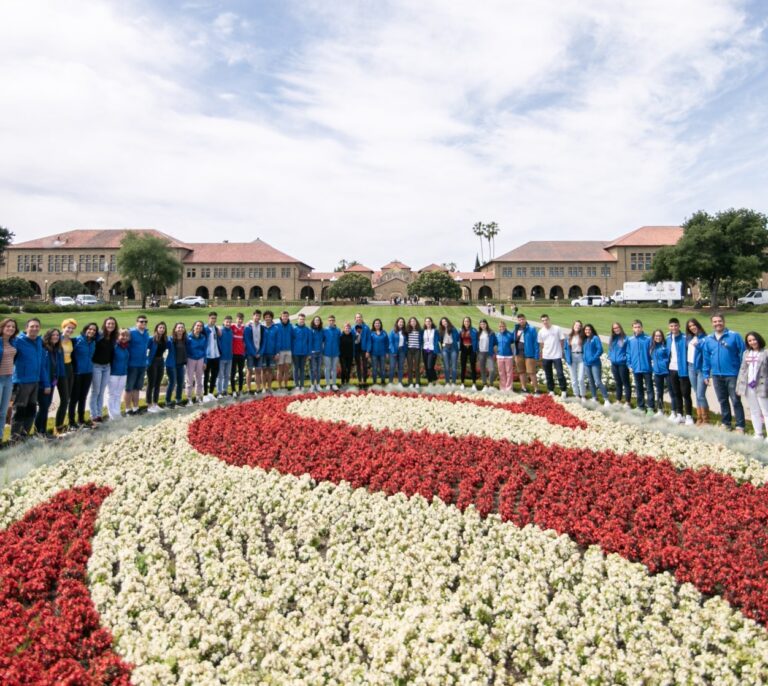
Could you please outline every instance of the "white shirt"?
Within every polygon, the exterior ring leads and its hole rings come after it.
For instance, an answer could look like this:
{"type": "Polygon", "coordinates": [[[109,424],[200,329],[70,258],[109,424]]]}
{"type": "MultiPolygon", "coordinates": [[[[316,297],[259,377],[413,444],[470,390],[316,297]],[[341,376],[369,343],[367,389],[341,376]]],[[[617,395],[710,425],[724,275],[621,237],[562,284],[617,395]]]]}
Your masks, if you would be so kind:
{"type": "Polygon", "coordinates": [[[678,365],[677,348],[675,341],[677,337],[672,337],[670,340],[671,344],[670,357],[669,369],[677,371],[679,369],[678,365]]]}
{"type": "Polygon", "coordinates": [[[435,329],[423,329],[423,349],[427,351],[434,351],[435,329]]]}
{"type": "Polygon", "coordinates": [[[218,330],[216,326],[209,327],[210,333],[209,331],[207,346],[206,357],[209,359],[216,359],[220,357],[217,339],[218,335],[218,330]]]}
{"type": "Polygon", "coordinates": [[[699,341],[697,337],[693,336],[688,342],[687,351],[687,361],[689,364],[693,364],[695,360],[696,347],[699,341]]]}
{"type": "Polygon", "coordinates": [[[559,326],[553,325],[548,328],[542,326],[539,330],[538,335],[538,340],[542,348],[542,358],[549,360],[561,359],[563,356],[562,340],[564,339],[564,334],[559,326]]]}
{"type": "Polygon", "coordinates": [[[489,352],[489,334],[484,330],[479,333],[479,338],[478,342],[479,352],[485,353],[489,352]]]}

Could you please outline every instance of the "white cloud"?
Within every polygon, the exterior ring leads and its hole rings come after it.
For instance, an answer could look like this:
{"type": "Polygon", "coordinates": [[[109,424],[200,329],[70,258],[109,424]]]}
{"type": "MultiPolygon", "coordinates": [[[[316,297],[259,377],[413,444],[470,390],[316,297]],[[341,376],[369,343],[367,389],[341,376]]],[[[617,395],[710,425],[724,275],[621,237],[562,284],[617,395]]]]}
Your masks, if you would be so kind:
{"type": "Polygon", "coordinates": [[[330,268],[343,255],[377,267],[397,255],[417,268],[432,261],[455,261],[469,269],[477,246],[469,227],[477,220],[500,222],[499,253],[534,238],[609,238],[645,223],[673,223],[697,208],[745,204],[762,209],[764,184],[751,182],[752,160],[766,161],[765,138],[750,137],[765,127],[765,98],[750,111],[721,112],[709,102],[765,66],[765,48],[759,29],[748,24],[738,2],[726,0],[505,2],[471,5],[457,2],[297,3],[297,39],[270,78],[282,84],[276,92],[262,85],[271,46],[243,40],[239,32],[262,19],[221,12],[210,22],[162,16],[150,10],[98,1],[49,3],[30,0],[0,7],[0,144],[5,162],[0,169],[0,221],[25,239],[78,226],[153,226],[186,240],[264,240],[321,268],[330,268]],[[236,88],[205,75],[221,61],[251,66],[236,88]]]}

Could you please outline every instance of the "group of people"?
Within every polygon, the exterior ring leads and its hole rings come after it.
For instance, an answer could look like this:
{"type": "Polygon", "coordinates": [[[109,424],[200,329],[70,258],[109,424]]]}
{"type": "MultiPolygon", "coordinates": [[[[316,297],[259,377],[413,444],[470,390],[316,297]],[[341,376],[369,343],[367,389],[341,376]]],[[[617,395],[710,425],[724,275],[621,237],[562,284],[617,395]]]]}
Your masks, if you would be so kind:
{"type": "MultiPolygon", "coordinates": [[[[5,418],[12,403],[11,436],[17,441],[33,433],[51,437],[111,419],[138,414],[140,394],[144,387],[147,412],[160,412],[160,387],[166,376],[165,408],[249,394],[272,393],[273,388],[303,392],[308,379],[310,391],[341,389],[355,376],[358,386],[393,384],[415,388],[422,384],[422,370],[428,386],[438,383],[438,360],[446,388],[469,384],[472,390],[490,391],[497,380],[500,391],[511,392],[516,377],[523,393],[539,394],[538,367],[543,368],[547,393],[555,395],[555,378],[562,397],[569,395],[564,369],[569,368],[571,392],[576,398],[609,401],[601,367],[606,347],[593,325],[575,321],[569,331],[551,323],[549,316],[542,313],[538,329],[521,312],[509,323],[501,318],[495,331],[481,318],[476,329],[469,316],[455,326],[448,317],[398,318],[389,332],[378,317],[369,326],[360,313],[339,328],[332,314],[325,322],[317,315],[308,322],[302,313],[293,324],[285,310],[275,319],[274,312],[256,309],[247,323],[242,312],[219,323],[216,311],[194,323],[190,331],[180,321],[170,330],[162,320],[149,332],[147,315],[140,314],[132,328],[121,328],[114,317],[84,325],[77,336],[77,322],[72,318],[42,334],[39,319],[29,318],[22,333],[12,317],[0,322],[0,411],[5,418]],[[52,431],[48,429],[48,416],[55,391],[60,396],[52,431]]],[[[727,329],[723,315],[715,314],[711,320],[713,331],[708,334],[696,318],[688,319],[683,330],[677,318],[670,318],[667,332],[658,329],[647,335],[640,320],[633,321],[631,334],[614,322],[606,349],[619,405],[630,406],[634,384],[637,408],[649,414],[663,415],[665,389],[671,398],[671,421],[688,424],[708,424],[707,384],[715,387],[724,426],[744,432],[745,420],[742,398],[748,402],[756,435],[761,437],[768,418],[768,362],[764,339],[755,331],[743,337],[727,329]],[[694,423],[692,393],[695,398],[697,419],[694,423]]]]}

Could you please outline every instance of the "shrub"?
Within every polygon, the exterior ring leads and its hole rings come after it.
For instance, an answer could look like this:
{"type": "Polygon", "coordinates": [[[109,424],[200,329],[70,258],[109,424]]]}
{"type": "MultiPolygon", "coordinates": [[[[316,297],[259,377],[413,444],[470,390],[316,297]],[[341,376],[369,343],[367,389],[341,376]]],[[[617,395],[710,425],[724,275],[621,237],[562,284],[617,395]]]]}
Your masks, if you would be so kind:
{"type": "Polygon", "coordinates": [[[102,304],[87,306],[79,306],[75,305],[67,306],[61,306],[49,303],[31,302],[27,302],[23,304],[22,309],[25,313],[38,314],[65,312],[104,311],[120,309],[116,304],[102,304]]]}

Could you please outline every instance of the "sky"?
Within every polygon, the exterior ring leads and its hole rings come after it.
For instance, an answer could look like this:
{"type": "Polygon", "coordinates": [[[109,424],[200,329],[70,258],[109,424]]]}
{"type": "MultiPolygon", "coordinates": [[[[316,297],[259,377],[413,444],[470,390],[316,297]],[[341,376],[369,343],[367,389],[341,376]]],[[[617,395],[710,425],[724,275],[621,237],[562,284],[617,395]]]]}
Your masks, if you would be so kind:
{"type": "Polygon", "coordinates": [[[713,211],[742,206],[768,212],[768,2],[739,0],[441,0],[264,0],[163,2],[146,0],[1,0],[0,5],[0,220],[21,241],[78,228],[154,228],[189,242],[262,240],[320,270],[330,270],[342,259],[357,260],[375,269],[395,258],[417,269],[432,262],[455,262],[461,270],[471,270],[482,246],[471,229],[476,222],[497,222],[496,256],[531,240],[611,239],[643,225],[676,225],[699,209],[713,211]]]}

